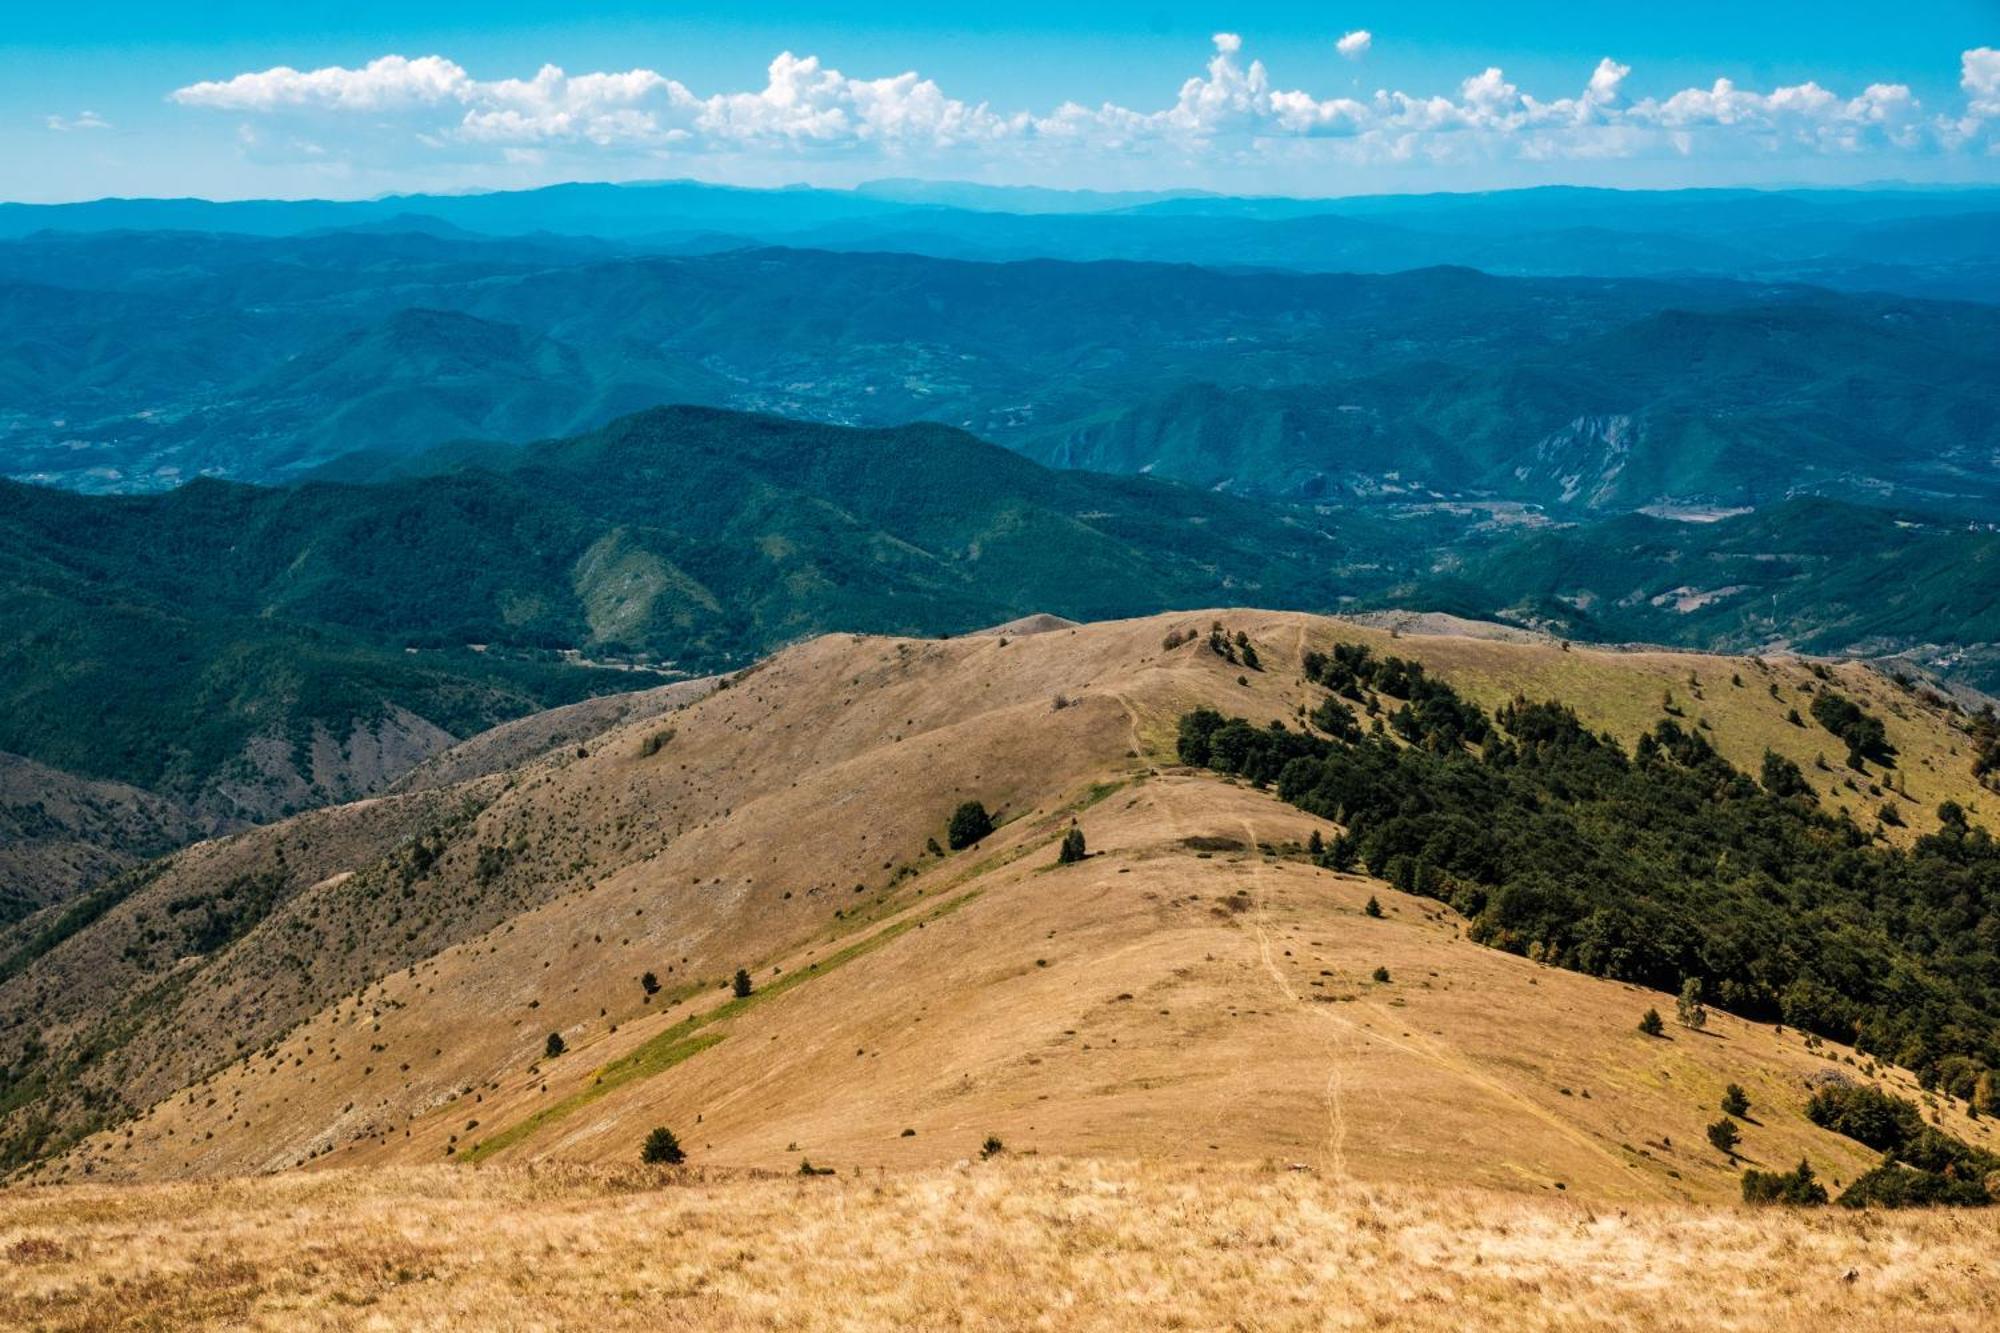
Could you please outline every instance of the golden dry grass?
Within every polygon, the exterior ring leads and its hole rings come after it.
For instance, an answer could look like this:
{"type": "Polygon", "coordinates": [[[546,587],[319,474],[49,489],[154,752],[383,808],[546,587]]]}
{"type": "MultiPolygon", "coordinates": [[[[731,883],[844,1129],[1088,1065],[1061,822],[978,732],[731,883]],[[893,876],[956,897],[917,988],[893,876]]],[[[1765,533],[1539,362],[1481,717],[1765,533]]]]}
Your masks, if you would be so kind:
{"type": "MultiPolygon", "coordinates": [[[[1753,768],[1767,745],[1808,764],[1829,738],[1785,720],[1809,666],[1388,634],[1301,616],[1238,611],[925,644],[841,636],[803,645],[676,716],[673,745],[648,753],[649,721],[490,779],[472,843],[535,834],[535,889],[490,927],[457,927],[345,996],[289,963],[312,921],[344,920],[346,875],[418,825],[424,798],[385,801],[294,821],[328,875],[191,982],[134,1070],[149,1107],[38,1174],[73,1183],[0,1191],[0,1327],[538,1328],[603,1327],[1918,1328],[2000,1327],[2000,1216],[1752,1212],[1736,1206],[1739,1167],[1702,1138],[1726,1082],[1750,1089],[1742,1162],[1781,1169],[1807,1155],[1831,1188],[1867,1168],[1873,1155],[1800,1115],[1810,1076],[1832,1068],[1919,1099],[1942,1128],[1988,1147],[1994,1125],[1920,1095],[1911,1074],[1722,1013],[1703,1032],[1641,1037],[1637,1015],[1671,999],[1472,945],[1450,908],[1306,864],[1297,848],[1328,826],[1260,791],[1171,765],[1174,720],[1197,702],[1256,719],[1293,718],[1317,696],[1297,674],[1302,652],[1340,636],[1418,657],[1490,705],[1520,692],[1561,697],[1627,741],[1655,717],[1666,689],[1735,762],[1753,768]],[[976,793],[1008,817],[976,850],[945,858],[922,850],[956,800],[976,793]],[[1253,637],[1268,670],[1251,673],[1163,635],[1221,617],[1253,637]],[[702,1169],[672,1182],[629,1166],[650,1127],[673,1126],[702,1169]],[[1058,869],[1053,845],[1074,817],[1088,836],[1090,859],[1058,869]],[[739,965],[758,977],[754,1001],[731,1002],[724,980],[739,965]],[[273,987],[288,976],[299,988],[281,1028],[273,987]],[[837,1178],[791,1175],[801,1155],[840,1169],[837,1178]],[[969,1161],[988,1132],[1011,1146],[995,1161],[969,1161]],[[551,1029],[569,1053],[541,1059],[551,1029]]],[[[1914,827],[1938,798],[1981,798],[1949,720],[1853,669],[1841,684],[1889,718],[1914,827]]],[[[114,950],[82,939],[0,990],[25,1005],[87,1017],[114,950]]],[[[251,859],[262,832],[196,849],[107,922],[251,859]]],[[[424,887],[442,901],[488,894],[464,856],[424,887]]],[[[1889,799],[1833,766],[1810,769],[1829,802],[1889,799]]]]}
{"type": "Polygon", "coordinates": [[[1659,1205],[1595,1208],[1577,1202],[1415,1187],[1343,1184],[1266,1165],[1001,1158],[921,1171],[822,1178],[690,1174],[677,1183],[635,1171],[394,1169],[150,1186],[73,1186],[0,1193],[0,1326],[56,1330],[217,1326],[298,1329],[775,1328],[1699,1329],[1977,1329],[2000,1322],[2000,1218],[1981,1213],[1864,1214],[1659,1205]]]}
{"type": "MultiPolygon", "coordinates": [[[[1267,670],[1248,674],[1195,643],[1163,651],[1165,630],[1207,625],[1207,613],[937,644],[842,638],[809,643],[677,717],[673,755],[640,756],[645,725],[524,770],[482,824],[548,827],[554,846],[604,856],[612,869],[311,1017],[263,1055],[237,1061],[91,1140],[42,1178],[240,1174],[299,1166],[410,1166],[478,1154],[496,1162],[626,1163],[652,1125],[671,1125],[708,1163],[783,1171],[806,1155],[847,1168],[933,1169],[971,1150],[988,1130],[1049,1155],[1301,1160],[1361,1182],[1474,1185],[1619,1201],[1733,1200],[1739,1168],[1703,1140],[1726,1082],[1751,1091],[1743,1161],[1781,1169],[1807,1155],[1832,1185],[1867,1169],[1870,1153],[1805,1121],[1806,1076],[1830,1067],[1869,1078],[1855,1053],[1718,1013],[1707,1032],[1652,1041],[1634,1030],[1639,1013],[1672,999],[1471,945],[1449,908],[1259,850],[1298,846],[1326,825],[1262,792],[1161,766],[1180,712],[1200,701],[1259,719],[1291,717],[1317,696],[1297,676],[1303,649],[1340,635],[1422,657],[1486,699],[1557,692],[1621,735],[1656,716],[1661,691],[1698,672],[1718,740],[1751,764],[1771,736],[1801,746],[1754,664],[1689,655],[1564,652],[1556,645],[1406,637],[1291,614],[1225,613],[1258,642],[1267,670]],[[975,792],[1016,816],[975,852],[941,859],[918,852],[959,796],[975,792]],[[656,849],[621,826],[661,818],[692,789],[718,809],[656,849]],[[1054,842],[1075,814],[1094,854],[1081,866],[1054,869],[1054,842]],[[712,1045],[679,1061],[653,1058],[693,1014],[712,1045]],[[724,978],[739,964],[757,973],[758,1002],[729,1009],[724,978]],[[647,1002],[636,980],[654,967],[669,990],[647,1002]],[[570,1046],[559,1061],[537,1058],[550,1029],[570,1046]]],[[[1943,720],[1914,708],[1899,720],[1913,788],[1960,765],[1943,720]]],[[[236,1008],[186,1009],[176,1032],[233,1034],[236,1008]]],[[[1993,1125],[1941,1104],[1926,1107],[1948,1131],[1989,1146],[1993,1125]]],[[[290,938],[273,926],[238,947],[271,954],[290,938]]],[[[1875,1080],[1916,1098],[1908,1072],[1882,1069],[1875,1080]]],[[[1806,668],[1773,666],[1782,697],[1806,668]]],[[[231,986],[248,993],[265,974],[245,968],[231,986]]]]}

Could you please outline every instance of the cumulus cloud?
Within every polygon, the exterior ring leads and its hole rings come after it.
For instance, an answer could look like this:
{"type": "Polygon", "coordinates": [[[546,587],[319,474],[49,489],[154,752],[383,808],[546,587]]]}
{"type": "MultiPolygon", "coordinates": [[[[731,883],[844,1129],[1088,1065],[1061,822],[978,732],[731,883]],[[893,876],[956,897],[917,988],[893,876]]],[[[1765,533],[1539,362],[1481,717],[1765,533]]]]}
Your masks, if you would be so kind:
{"type": "Polygon", "coordinates": [[[45,128],[55,132],[71,132],[97,130],[107,130],[112,128],[111,123],[92,110],[84,110],[74,117],[68,118],[53,114],[45,117],[45,128]]]}
{"type": "MultiPolygon", "coordinates": [[[[284,66],[184,86],[170,95],[178,104],[260,117],[361,118],[372,127],[398,127],[432,148],[482,149],[524,162],[554,147],[621,147],[656,153],[838,153],[870,149],[886,154],[1127,152],[1257,154],[1317,150],[1350,161],[1450,160],[1475,156],[1540,160],[1682,154],[1706,151],[1843,153],[1992,146],[2000,119],[2000,52],[1983,47],[1962,53],[1963,111],[1928,117],[1907,85],[1878,83],[1846,96],[1812,81],[1764,90],[1743,88],[1726,78],[1659,96],[1628,98],[1629,65],[1604,57],[1575,91],[1545,98],[1524,90],[1494,66],[1464,77],[1449,94],[1381,89],[1366,97],[1328,96],[1278,85],[1261,60],[1245,58],[1241,36],[1219,31],[1203,72],[1185,80],[1169,104],[1149,109],[1067,102],[1047,112],[1007,111],[958,99],[914,70],[879,78],[853,78],[811,56],[783,52],[769,64],[763,88],[702,94],[652,68],[574,74],[548,64],[528,78],[479,79],[446,57],[385,55],[362,66],[299,70],[284,66]]],[[[1357,29],[1335,43],[1341,55],[1356,59],[1370,49],[1371,34],[1357,29]]],[[[86,116],[51,128],[85,128],[86,116]]]]}
{"type": "Polygon", "coordinates": [[[462,66],[435,54],[412,60],[399,55],[386,55],[361,68],[328,67],[308,72],[280,66],[219,81],[200,82],[175,90],[171,99],[184,105],[230,110],[266,112],[290,108],[360,111],[398,110],[464,99],[474,83],[462,66]]]}
{"type": "Polygon", "coordinates": [[[2000,119],[2000,50],[1982,47],[1964,51],[1961,64],[1961,86],[1968,98],[1967,114],[1984,119],[2000,119]]]}

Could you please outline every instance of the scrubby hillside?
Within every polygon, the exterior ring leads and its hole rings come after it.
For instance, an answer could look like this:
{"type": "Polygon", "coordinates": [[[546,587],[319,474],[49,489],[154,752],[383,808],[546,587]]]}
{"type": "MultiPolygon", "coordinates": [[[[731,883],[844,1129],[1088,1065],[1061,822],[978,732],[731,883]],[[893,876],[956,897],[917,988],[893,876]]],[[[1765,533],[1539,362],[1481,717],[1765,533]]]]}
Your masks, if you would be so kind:
{"type": "Polygon", "coordinates": [[[188,809],[176,802],[124,784],[83,780],[15,755],[0,753],[0,925],[7,924],[46,904],[59,901],[140,860],[166,852],[196,836],[204,826],[188,809]]]}
{"type": "Polygon", "coordinates": [[[1948,800],[1987,820],[1962,717],[1859,667],[1579,649],[1460,636],[1413,637],[1295,614],[1208,612],[938,642],[838,635],[795,646],[708,696],[502,773],[312,815],[177,854],[99,896],[92,917],[0,963],[0,1022],[27,1053],[8,1074],[6,1151],[41,1181],[423,1163],[631,1162],[652,1127],[670,1126],[696,1161],[729,1167],[917,1167],[960,1160],[993,1135],[1011,1152],[1297,1163],[1332,1177],[1462,1183],[1620,1199],[1734,1198],[1742,1165],[1786,1168],[1805,1155],[1830,1184],[1852,1180],[1880,1155],[1803,1117],[1810,1081],[1830,1075],[1894,1089],[1975,1147],[1994,1140],[1959,1100],[1923,1093],[1912,1075],[1818,1037],[1714,1012],[1705,1028],[1641,1034],[1637,1020],[1672,997],[1475,944],[1456,910],[1310,856],[1341,829],[1251,785],[1177,764],[1177,725],[1195,707],[1298,728],[1329,692],[1302,677],[1307,655],[1346,641],[1417,659],[1479,704],[1556,697],[1630,747],[1672,707],[1731,763],[1755,774],[1767,749],[1792,760],[1824,809],[1899,804],[1884,842],[1909,845],[1948,800]],[[1787,720],[1806,688],[1838,691],[1879,721],[1898,754],[1892,795],[1823,728],[1787,720]],[[1728,1083],[1751,1099],[1735,1160],[1703,1139],[1728,1083]],[[943,846],[953,809],[971,799],[998,816],[998,830],[960,851],[943,846]],[[1075,823],[1090,855],[1061,866],[1056,845],[1075,823]]]}
{"type": "Polygon", "coordinates": [[[521,766],[563,746],[583,746],[613,728],[666,714],[711,692],[720,678],[706,677],[626,693],[601,696],[545,710],[493,727],[429,758],[398,779],[389,790],[404,793],[449,787],[521,766]]]}

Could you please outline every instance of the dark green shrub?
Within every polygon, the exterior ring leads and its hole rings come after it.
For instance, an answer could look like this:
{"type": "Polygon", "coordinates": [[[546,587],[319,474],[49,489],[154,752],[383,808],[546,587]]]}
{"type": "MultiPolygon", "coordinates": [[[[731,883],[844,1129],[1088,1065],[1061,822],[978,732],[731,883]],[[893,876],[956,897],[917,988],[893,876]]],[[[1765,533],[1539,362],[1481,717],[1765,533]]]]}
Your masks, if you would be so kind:
{"type": "Polygon", "coordinates": [[[685,1153],[674,1133],[665,1127],[656,1127],[650,1131],[642,1146],[642,1163],[676,1165],[685,1161],[685,1153]]]}
{"type": "Polygon", "coordinates": [[[993,831],[994,823],[991,816],[982,803],[976,800],[968,800],[959,805],[951,817],[947,829],[947,845],[954,851],[964,849],[982,840],[993,831]]]}
{"type": "Polygon", "coordinates": [[[1363,731],[1360,723],[1351,709],[1335,697],[1329,696],[1320,702],[1310,715],[1310,721],[1317,729],[1338,741],[1359,742],[1363,737],[1363,731]]]}
{"type": "Polygon", "coordinates": [[[1970,1207],[1986,1206],[1993,1201],[1983,1184],[1977,1181],[1909,1168],[1886,1161],[1849,1184],[1837,1201],[1848,1208],[1878,1207],[1893,1208],[1943,1206],[1970,1207]]]}
{"type": "Polygon", "coordinates": [[[1740,1118],[1747,1116],[1751,1104],[1744,1089],[1736,1083],[1729,1083],[1721,1101],[1721,1108],[1726,1114],[1740,1118]]]}
{"type": "Polygon", "coordinates": [[[1916,1104],[1863,1084],[1833,1084],[1819,1089],[1809,1100],[1804,1112],[1813,1123],[1852,1139],[1878,1151],[1897,1152],[1916,1137],[1924,1127],[1916,1104]]]}
{"type": "Polygon", "coordinates": [[[751,995],[753,990],[753,983],[747,970],[739,968],[735,973],[732,982],[732,990],[736,998],[745,998],[751,995]]]}
{"type": "Polygon", "coordinates": [[[562,1055],[566,1049],[566,1043],[558,1032],[549,1032],[545,1044],[545,1058],[553,1059],[562,1055]]]}
{"type": "Polygon", "coordinates": [[[1795,1206],[1815,1206],[1827,1204],[1828,1196],[1824,1187],[1818,1183],[1808,1162],[1802,1159],[1798,1166],[1791,1172],[1765,1172],[1753,1168],[1745,1171],[1741,1179],[1742,1196],[1745,1203],[1795,1206]]]}
{"type": "Polygon", "coordinates": [[[1915,1103],[1866,1085],[1836,1084],[1817,1091],[1807,1104],[1806,1114],[1814,1123],[1852,1139],[1922,1171],[1964,1177],[1982,1177],[2000,1170],[2000,1155],[1969,1145],[1925,1123],[1915,1103]]]}
{"type": "Polygon", "coordinates": [[[1810,706],[1811,715],[1825,728],[1846,743],[1848,748],[1847,761],[1851,768],[1863,768],[1865,760],[1874,760],[1886,766],[1892,766],[1896,750],[1888,743],[1884,725],[1880,719],[1868,713],[1850,700],[1830,690],[1822,690],[1814,698],[1810,706]]]}
{"type": "Polygon", "coordinates": [[[1061,842],[1058,857],[1058,864],[1072,864],[1082,861],[1087,855],[1084,836],[1079,827],[1073,824],[1065,834],[1061,842]]]}
{"type": "Polygon", "coordinates": [[[1767,749],[1762,760],[1761,784],[1771,795],[1781,798],[1812,795],[1813,791],[1802,770],[1796,763],[1767,749]]]}
{"type": "Polygon", "coordinates": [[[1733,1157],[1742,1136],[1733,1120],[1725,1116],[1707,1126],[1706,1132],[1708,1140],[1720,1151],[1733,1157]]]}
{"type": "Polygon", "coordinates": [[[1364,913],[1371,918],[1381,918],[1384,914],[1378,899],[1374,895],[1370,895],[1364,907],[1364,913]]]}
{"type": "Polygon", "coordinates": [[[1649,1008],[1642,1017],[1638,1024],[1638,1030],[1647,1035],[1657,1037],[1662,1035],[1664,1027],[1663,1021],[1656,1009],[1649,1008]]]}

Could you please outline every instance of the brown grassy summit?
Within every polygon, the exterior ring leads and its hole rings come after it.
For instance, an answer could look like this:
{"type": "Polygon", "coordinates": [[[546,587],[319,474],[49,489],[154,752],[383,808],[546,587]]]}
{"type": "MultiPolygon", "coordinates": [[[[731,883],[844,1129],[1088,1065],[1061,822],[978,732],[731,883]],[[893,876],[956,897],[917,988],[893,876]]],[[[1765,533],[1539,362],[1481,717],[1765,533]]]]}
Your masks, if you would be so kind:
{"type": "Polygon", "coordinates": [[[2000,1290],[1992,1280],[1995,1219],[1975,1212],[1853,1213],[1635,1204],[1603,1209],[1573,1199],[1344,1182],[1270,1166],[1032,1158],[1009,1152],[981,1162],[820,1178],[706,1168],[496,1168],[474,1172],[435,1166],[122,1187],[93,1184],[0,1194],[0,1325],[56,1331],[113,1327],[765,1329],[966,1328],[1532,1329],[1569,1331],[1740,1328],[1788,1333],[1841,1328],[1966,1331],[2000,1321],[2000,1290]]]}
{"type": "MultiPolygon", "coordinates": [[[[1298,851],[1324,824],[1260,791],[1173,764],[1175,720],[1197,703],[1256,720],[1292,719],[1318,692],[1300,678],[1302,653],[1340,638],[1390,649],[1390,633],[1300,614],[1209,611],[940,642],[829,635],[786,651],[721,688],[498,773],[317,813],[187,850],[149,869],[122,899],[0,981],[0,1020],[69,1059],[67,1083],[9,1114],[7,1132],[101,1130],[32,1174],[38,1180],[219,1175],[313,1165],[627,1163],[652,1125],[672,1125],[697,1162],[744,1169],[928,1167],[965,1159],[991,1134],[1017,1152],[1298,1164],[1328,1179],[1472,1184],[1577,1197],[1697,1201],[1734,1197],[1738,1168],[1702,1140],[1724,1085],[1742,1083],[1758,1108],[1739,1152],[1746,1163],[1784,1168],[1807,1154],[1830,1182],[1865,1170],[1872,1154],[1801,1117],[1806,1076],[1830,1066],[1868,1078],[1843,1050],[1718,1013],[1705,1032],[1642,1037],[1635,1018],[1667,998],[1474,945],[1448,907],[1311,865],[1298,851]],[[934,851],[954,806],[982,800],[1001,827],[971,849],[934,851]],[[1206,647],[1214,621],[1256,643],[1263,671],[1228,664],[1206,647]],[[1088,859],[1058,867],[1055,846],[1073,821],[1087,837],[1088,859]],[[746,999],[728,989],[738,967],[754,984],[746,999]]],[[[1810,665],[1442,635],[1393,643],[1482,703],[1555,696],[1628,741],[1657,719],[1664,690],[1743,768],[1770,747],[1797,758],[1833,805],[1856,799],[1843,769],[1812,764],[1833,739],[1788,724],[1784,710],[1810,665]]],[[[1947,714],[1860,668],[1840,668],[1841,689],[1882,715],[1900,752],[1912,828],[1947,797],[1981,809],[1968,755],[1947,714]]],[[[1988,1145],[1987,1123],[1939,1106],[1939,1124],[1988,1145]]],[[[1915,1095],[1909,1075],[1885,1068],[1872,1077],[1915,1095]]]]}

